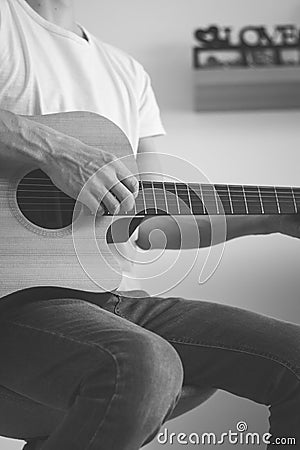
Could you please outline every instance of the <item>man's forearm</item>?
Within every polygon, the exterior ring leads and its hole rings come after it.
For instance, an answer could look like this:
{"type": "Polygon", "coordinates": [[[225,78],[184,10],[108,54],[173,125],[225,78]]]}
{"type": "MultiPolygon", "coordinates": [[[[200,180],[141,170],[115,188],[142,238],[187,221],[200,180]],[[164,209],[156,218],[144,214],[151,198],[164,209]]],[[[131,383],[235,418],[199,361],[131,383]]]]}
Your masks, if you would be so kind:
{"type": "Polygon", "coordinates": [[[201,240],[202,242],[201,247],[205,247],[211,245],[211,243],[216,244],[223,242],[222,235],[218,236],[218,231],[216,231],[216,236],[212,236],[211,230],[222,228],[222,224],[225,223],[226,228],[225,233],[226,241],[245,236],[270,234],[276,231],[276,225],[273,217],[266,215],[256,215],[242,216],[236,215],[238,216],[226,216],[225,221],[217,216],[212,217],[212,226],[208,226],[210,230],[204,231],[207,228],[199,223],[200,234],[202,235],[201,240]]]}
{"type": "Polygon", "coordinates": [[[221,243],[238,237],[271,233],[276,232],[276,218],[267,215],[253,216],[228,216],[224,217],[212,216],[209,218],[203,216],[194,220],[189,217],[176,217],[176,219],[169,217],[154,217],[147,220],[141,224],[137,244],[144,249],[157,249],[161,248],[172,249],[189,249],[197,247],[203,248],[221,243]]]}
{"type": "Polygon", "coordinates": [[[51,159],[55,158],[55,154],[61,153],[62,149],[67,148],[71,145],[75,146],[82,145],[79,141],[47,126],[24,116],[20,116],[5,110],[0,110],[0,165],[11,166],[15,168],[21,166],[27,165],[34,166],[41,168],[45,168],[51,159]]]}
{"type": "Polygon", "coordinates": [[[38,166],[43,162],[47,144],[47,131],[46,127],[40,126],[30,120],[14,114],[8,111],[2,110],[0,108],[0,162],[6,166],[9,165],[16,167],[28,164],[37,164],[38,166]]]}

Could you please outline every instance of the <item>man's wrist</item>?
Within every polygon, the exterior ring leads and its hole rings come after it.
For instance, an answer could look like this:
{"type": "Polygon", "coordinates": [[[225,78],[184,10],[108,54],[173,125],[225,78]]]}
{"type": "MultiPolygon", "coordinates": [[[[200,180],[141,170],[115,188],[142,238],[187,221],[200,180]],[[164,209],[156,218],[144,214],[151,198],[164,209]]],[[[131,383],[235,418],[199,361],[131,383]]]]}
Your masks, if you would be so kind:
{"type": "Polygon", "coordinates": [[[227,240],[233,239],[238,237],[256,235],[266,235],[278,232],[280,231],[280,222],[279,217],[275,216],[267,215],[244,215],[240,216],[226,216],[227,232],[227,240]]]}

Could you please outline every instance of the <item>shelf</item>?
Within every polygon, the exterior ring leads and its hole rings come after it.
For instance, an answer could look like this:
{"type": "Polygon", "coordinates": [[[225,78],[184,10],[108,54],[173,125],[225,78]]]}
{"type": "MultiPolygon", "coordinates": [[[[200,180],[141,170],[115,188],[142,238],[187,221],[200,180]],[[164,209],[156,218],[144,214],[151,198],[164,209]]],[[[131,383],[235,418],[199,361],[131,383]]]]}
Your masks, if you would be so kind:
{"type": "Polygon", "coordinates": [[[196,111],[256,110],[271,109],[296,109],[300,108],[300,67],[293,66],[289,67],[283,67],[261,68],[241,68],[219,69],[199,69],[194,71],[195,79],[195,105],[196,111]]]}

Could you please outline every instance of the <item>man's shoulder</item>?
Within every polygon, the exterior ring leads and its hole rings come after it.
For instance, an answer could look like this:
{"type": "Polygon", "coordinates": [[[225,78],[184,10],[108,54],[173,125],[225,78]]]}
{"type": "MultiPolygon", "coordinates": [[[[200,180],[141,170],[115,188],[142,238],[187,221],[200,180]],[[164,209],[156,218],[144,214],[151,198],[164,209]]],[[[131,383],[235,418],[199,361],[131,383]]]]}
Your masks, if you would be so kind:
{"type": "Polygon", "coordinates": [[[7,0],[0,0],[0,29],[2,29],[1,25],[2,25],[3,20],[4,12],[7,7],[7,0]]]}
{"type": "Polygon", "coordinates": [[[5,10],[3,9],[8,7],[8,2],[9,4],[8,0],[0,0],[0,11],[5,10]]]}
{"type": "Polygon", "coordinates": [[[7,5],[8,1],[6,0],[0,0],[0,11],[2,11],[5,7],[6,9],[7,5]]]}
{"type": "Polygon", "coordinates": [[[105,42],[104,42],[97,38],[94,38],[96,45],[98,49],[102,54],[102,55],[108,59],[110,63],[116,66],[121,70],[125,71],[129,75],[135,77],[144,78],[146,74],[144,68],[141,63],[137,61],[134,57],[123,50],[105,42]]]}

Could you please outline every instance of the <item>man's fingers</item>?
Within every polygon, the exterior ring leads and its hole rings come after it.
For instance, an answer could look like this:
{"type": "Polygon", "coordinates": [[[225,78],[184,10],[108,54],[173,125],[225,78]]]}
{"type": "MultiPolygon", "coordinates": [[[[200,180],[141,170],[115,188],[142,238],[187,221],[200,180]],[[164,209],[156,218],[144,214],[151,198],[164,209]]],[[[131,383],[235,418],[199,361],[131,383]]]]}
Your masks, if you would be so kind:
{"type": "Polygon", "coordinates": [[[101,205],[99,201],[96,197],[89,192],[85,192],[81,200],[84,205],[90,210],[91,214],[95,215],[97,214],[101,215],[104,213],[104,209],[101,205]]]}
{"type": "Polygon", "coordinates": [[[120,180],[133,194],[135,198],[138,196],[139,190],[139,183],[136,177],[132,176],[120,180]]]}
{"type": "Polygon", "coordinates": [[[134,195],[122,182],[118,181],[112,188],[111,191],[116,198],[117,196],[117,198],[121,204],[121,212],[125,212],[129,211],[133,209],[135,205],[135,199],[134,195]]]}
{"type": "Polygon", "coordinates": [[[120,203],[118,200],[111,192],[107,191],[102,200],[102,202],[105,206],[108,212],[112,214],[115,214],[119,212],[120,208],[120,203]]]}
{"type": "Polygon", "coordinates": [[[139,187],[139,183],[137,179],[121,161],[117,161],[116,174],[118,178],[134,195],[136,197],[138,193],[139,187]]]}

